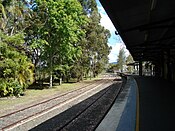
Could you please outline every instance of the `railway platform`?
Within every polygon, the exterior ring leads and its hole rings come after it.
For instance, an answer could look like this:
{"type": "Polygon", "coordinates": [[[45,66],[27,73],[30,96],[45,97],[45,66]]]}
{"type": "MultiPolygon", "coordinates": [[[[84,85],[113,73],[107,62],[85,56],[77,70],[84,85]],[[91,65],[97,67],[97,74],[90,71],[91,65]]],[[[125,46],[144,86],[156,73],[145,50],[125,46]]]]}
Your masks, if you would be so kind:
{"type": "Polygon", "coordinates": [[[139,118],[138,116],[139,121],[136,126],[139,126],[139,131],[174,131],[175,129],[174,123],[175,113],[175,104],[174,99],[175,101],[175,94],[174,96],[175,90],[175,84],[169,81],[164,80],[164,79],[153,77],[142,77],[136,76],[134,77],[137,83],[139,92],[139,110],[136,111],[139,112],[139,118]]]}
{"type": "Polygon", "coordinates": [[[132,78],[134,77],[128,77],[124,87],[123,88],[123,89],[116,100],[111,108],[107,114],[97,128],[96,131],[135,131],[136,112],[137,93],[136,86],[137,88],[136,81],[132,78]]]}
{"type": "MultiPolygon", "coordinates": [[[[63,130],[73,130],[81,131],[85,130],[92,131],[90,130],[103,131],[175,131],[174,123],[175,113],[175,105],[174,101],[175,97],[175,83],[170,82],[160,78],[144,76],[127,76],[127,80],[125,86],[121,86],[120,87],[121,83],[116,81],[111,80],[112,86],[107,79],[104,83],[98,82],[101,84],[94,87],[93,93],[97,87],[102,88],[100,92],[95,94],[79,103],[73,106],[67,105],[68,109],[67,108],[63,111],[61,111],[61,108],[57,108],[49,114],[47,113],[37,117],[36,119],[27,119],[25,123],[24,119],[15,125],[12,123],[13,126],[2,129],[5,130],[7,129],[12,130],[27,130],[29,129],[33,131],[36,130],[60,130],[59,126],[62,127],[68,127],[63,130]],[[113,104],[112,107],[109,104],[108,110],[106,106],[108,104],[110,99],[113,104]],[[104,112],[104,106],[107,113],[97,115],[104,112]],[[51,113],[53,116],[53,113],[57,114],[53,117],[49,117],[51,113]],[[109,96],[116,98],[113,103],[113,98],[109,99],[109,96]],[[107,89],[104,85],[110,86],[107,89]],[[45,116],[48,120],[44,121],[45,116]],[[93,122],[98,124],[92,125],[93,122]],[[89,125],[85,123],[88,121],[89,125]],[[95,119],[99,116],[98,120],[95,119]],[[106,97],[100,97],[104,95],[106,97]],[[91,108],[85,108],[87,107],[93,107],[91,108]],[[40,122],[42,119],[44,122],[40,122]],[[116,92],[117,96],[114,95],[116,92]],[[60,111],[61,113],[56,113],[60,111]],[[72,124],[68,123],[72,122],[72,124]]],[[[0,123],[2,125],[5,119],[2,115],[0,123]]],[[[8,114],[8,118],[12,119],[13,115],[15,117],[13,114],[8,114]]],[[[15,113],[22,113],[25,108],[15,113]]],[[[27,114],[31,113],[27,109],[27,114]]],[[[44,107],[40,104],[40,108],[44,107]]],[[[16,121],[19,121],[16,116],[16,121]]],[[[64,100],[63,97],[60,100],[64,100]]],[[[21,115],[15,115],[19,117],[21,115]]],[[[33,106],[31,106],[33,111],[33,106]]],[[[93,92],[89,92],[90,94],[93,92]]],[[[79,97],[76,99],[80,99],[79,97]]],[[[58,102],[59,100],[55,100],[58,102]]],[[[78,100],[74,101],[77,102],[78,100]]]]}
{"type": "Polygon", "coordinates": [[[175,84],[169,81],[160,78],[144,76],[128,76],[128,81],[127,79],[126,87],[124,92],[126,97],[121,97],[120,101],[116,101],[113,106],[104,119],[97,129],[96,131],[107,131],[105,130],[112,131],[174,131],[175,129],[174,123],[175,113],[175,102],[174,104],[175,97],[174,92],[175,94],[175,84]]]}

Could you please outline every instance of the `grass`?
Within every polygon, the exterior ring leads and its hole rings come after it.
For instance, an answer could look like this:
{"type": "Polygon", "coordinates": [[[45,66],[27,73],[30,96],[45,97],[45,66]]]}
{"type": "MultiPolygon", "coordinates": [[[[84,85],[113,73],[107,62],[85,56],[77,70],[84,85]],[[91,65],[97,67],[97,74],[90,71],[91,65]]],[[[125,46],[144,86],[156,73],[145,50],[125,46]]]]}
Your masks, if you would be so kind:
{"type": "Polygon", "coordinates": [[[54,95],[59,94],[65,93],[65,92],[73,90],[82,86],[89,83],[94,82],[92,81],[96,80],[100,78],[94,78],[90,80],[89,79],[82,81],[84,82],[74,83],[63,83],[62,85],[58,86],[53,86],[53,88],[49,89],[35,90],[37,89],[27,89],[24,96],[18,98],[14,97],[2,98],[0,98],[0,113],[5,111],[9,109],[9,110],[11,109],[12,110],[19,107],[21,108],[22,107],[28,105],[32,103],[32,104],[45,99],[54,95]]]}

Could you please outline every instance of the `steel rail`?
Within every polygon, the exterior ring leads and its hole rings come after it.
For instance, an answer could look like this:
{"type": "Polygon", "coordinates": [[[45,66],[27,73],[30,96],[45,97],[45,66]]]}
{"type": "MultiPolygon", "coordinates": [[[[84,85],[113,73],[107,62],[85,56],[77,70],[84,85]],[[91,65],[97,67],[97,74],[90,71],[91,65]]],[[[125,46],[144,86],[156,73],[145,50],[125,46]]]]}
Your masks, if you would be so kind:
{"type": "MultiPolygon", "coordinates": [[[[92,106],[101,98],[112,88],[108,87],[110,88],[107,88],[105,92],[104,92],[99,96],[89,105],[74,117],[70,120],[64,124],[64,125],[57,129],[57,128],[53,130],[55,130],[60,131],[70,124],[82,114],[92,106]]],[[[111,104],[110,107],[105,114],[106,115],[109,110],[112,106],[115,100],[118,96],[122,89],[122,86],[120,86],[120,89],[119,87],[118,92],[115,98],[111,104]]],[[[114,86],[112,85],[114,84],[110,85],[110,86],[114,86]]],[[[101,119],[100,123],[102,121],[101,119]]],[[[97,127],[96,125],[95,129],[97,127]]],[[[104,118],[103,116],[102,119],[104,118]]]]}
{"type": "MultiPolygon", "coordinates": [[[[41,114],[45,112],[49,112],[49,110],[51,110],[56,107],[65,103],[69,100],[75,98],[73,97],[77,97],[77,93],[75,96],[69,97],[69,99],[67,99],[52,106],[41,111],[35,113],[29,116],[23,118],[13,123],[3,127],[0,128],[3,130],[4,130],[12,128],[16,125],[18,125],[18,124],[23,122],[26,123],[23,121],[26,121],[31,118],[31,120],[28,121],[31,121],[32,119],[32,118],[41,114]]],[[[72,93],[85,88],[94,84],[98,84],[98,82],[100,86],[102,84],[101,81],[104,83],[105,83],[104,80],[105,79],[101,79],[100,81],[92,83],[82,87],[68,92],[55,97],[44,101],[33,105],[22,109],[11,113],[5,115],[0,117],[1,119],[5,117],[7,117],[11,115],[13,115],[17,113],[31,108],[39,105],[44,104],[55,99],[60,98],[67,95],[68,94],[72,93]]],[[[99,85],[96,85],[92,88],[90,89],[92,89],[96,87],[97,86],[99,85]]],[[[85,92],[78,94],[80,95],[84,93],[85,92]]],[[[88,91],[87,89],[86,93],[88,91]]]]}
{"type": "MultiPolygon", "coordinates": [[[[64,93],[57,96],[43,101],[33,105],[29,106],[26,107],[16,111],[6,114],[2,116],[0,116],[0,119],[14,114],[25,110],[39,105],[43,104],[58,98],[66,95],[71,93],[82,89],[92,85],[96,83],[96,82],[89,84],[85,86],[83,86],[77,89],[64,93]]],[[[102,80],[101,78],[100,81],[102,80]]]]}

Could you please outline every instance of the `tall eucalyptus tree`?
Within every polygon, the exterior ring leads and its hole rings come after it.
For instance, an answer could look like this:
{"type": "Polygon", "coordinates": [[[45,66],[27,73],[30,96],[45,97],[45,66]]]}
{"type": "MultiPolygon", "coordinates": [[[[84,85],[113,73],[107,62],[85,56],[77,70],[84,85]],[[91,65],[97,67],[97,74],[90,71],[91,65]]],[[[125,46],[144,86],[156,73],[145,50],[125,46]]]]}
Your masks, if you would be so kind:
{"type": "Polygon", "coordinates": [[[95,0],[79,0],[82,5],[84,9],[85,14],[88,16],[90,22],[89,23],[85,28],[87,32],[86,31],[86,35],[82,42],[83,50],[83,57],[84,59],[82,63],[84,68],[85,68],[86,72],[92,72],[94,77],[101,72],[104,68],[106,63],[108,63],[108,55],[110,51],[110,47],[107,45],[108,41],[108,39],[110,36],[110,32],[102,26],[101,27],[100,21],[101,17],[99,13],[98,12],[97,5],[95,0]]]}
{"type": "Polygon", "coordinates": [[[70,69],[69,67],[69,63],[73,63],[74,59],[81,53],[81,49],[77,44],[85,33],[85,29],[84,31],[80,26],[86,24],[87,20],[86,16],[83,14],[83,10],[81,4],[76,0],[67,0],[69,1],[61,0],[52,0],[46,1],[36,0],[36,9],[39,10],[44,7],[45,11],[47,15],[47,20],[42,29],[41,28],[42,35],[41,33],[41,38],[47,41],[48,45],[45,46],[45,50],[44,55],[46,60],[46,64],[49,70],[50,78],[50,87],[52,87],[53,73],[54,69],[63,69],[66,75],[67,73],[66,71],[70,69]]]}

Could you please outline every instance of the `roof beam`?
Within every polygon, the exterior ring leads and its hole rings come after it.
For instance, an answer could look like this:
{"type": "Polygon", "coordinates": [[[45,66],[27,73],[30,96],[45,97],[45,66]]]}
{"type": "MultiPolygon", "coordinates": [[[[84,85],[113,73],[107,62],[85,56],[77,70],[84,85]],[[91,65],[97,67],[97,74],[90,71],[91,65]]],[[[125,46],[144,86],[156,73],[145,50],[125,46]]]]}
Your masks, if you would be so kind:
{"type": "MultiPolygon", "coordinates": [[[[127,29],[120,31],[123,33],[130,32],[128,31],[138,30],[142,31],[148,29],[161,28],[159,27],[168,28],[172,26],[164,25],[159,25],[165,23],[172,21],[175,21],[175,17],[172,17],[170,18],[159,21],[154,22],[147,24],[137,26],[127,29]]],[[[174,27],[173,25],[172,27],[174,27]]]]}
{"type": "MultiPolygon", "coordinates": [[[[162,38],[154,40],[143,42],[144,43],[135,44],[131,45],[135,47],[136,46],[141,46],[148,45],[148,43],[151,43],[158,42],[166,40],[175,38],[175,35],[171,35],[173,36],[169,36],[165,38],[162,38]]],[[[130,44],[131,44],[131,43],[130,42],[130,44]]]]}

